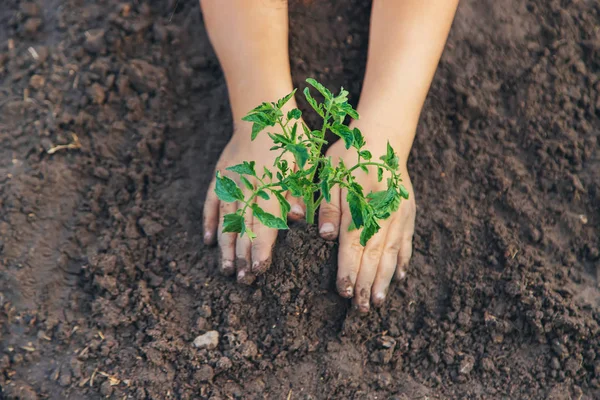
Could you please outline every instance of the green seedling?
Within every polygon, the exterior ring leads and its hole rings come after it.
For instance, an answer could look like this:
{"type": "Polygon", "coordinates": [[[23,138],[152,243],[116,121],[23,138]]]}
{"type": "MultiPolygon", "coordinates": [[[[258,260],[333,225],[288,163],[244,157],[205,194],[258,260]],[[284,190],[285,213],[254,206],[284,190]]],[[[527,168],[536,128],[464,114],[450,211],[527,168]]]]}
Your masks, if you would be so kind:
{"type": "Polygon", "coordinates": [[[238,202],[240,208],[234,213],[224,215],[223,232],[235,232],[242,235],[246,234],[252,239],[257,236],[245,225],[244,215],[251,210],[255,218],[268,227],[279,229],[288,229],[286,218],[291,206],[285,197],[286,191],[296,198],[302,198],[306,206],[306,221],[314,224],[315,212],[323,200],[330,202],[330,190],[336,185],[346,190],[346,198],[352,218],[350,229],[362,229],[360,241],[363,246],[380,228],[379,221],[386,219],[399,208],[401,200],[408,198],[408,192],[401,183],[398,158],[388,142],[386,154],[377,161],[373,160],[371,152],[365,148],[365,139],[358,127],[351,129],[344,122],[347,116],[358,120],[359,115],[348,102],[348,92],[342,88],[337,96],[310,77],[306,82],[323,96],[323,102],[319,102],[311,95],[309,87],[305,88],[304,95],[309,104],[323,120],[321,130],[310,130],[305,124],[298,121],[303,113],[297,108],[291,110],[284,115],[282,108],[294,95],[296,90],[276,102],[264,103],[249,112],[242,120],[253,123],[251,137],[253,141],[265,128],[278,126],[282,133],[267,133],[274,143],[270,150],[279,152],[271,170],[265,167],[262,171],[255,171],[255,161],[247,161],[227,168],[227,170],[238,174],[240,183],[251,193],[246,197],[235,181],[217,171],[215,191],[220,200],[226,202],[238,202]],[[335,165],[331,158],[321,154],[322,147],[327,144],[325,137],[327,130],[338,136],[344,141],[346,149],[356,149],[357,163],[347,167],[341,159],[335,165]],[[368,167],[376,168],[378,181],[387,180],[387,190],[365,193],[353,174],[360,169],[368,173],[368,167]],[[268,201],[272,196],[279,202],[282,218],[264,211],[255,201],[258,196],[268,201]],[[291,166],[283,156],[291,152],[296,164],[291,166]],[[257,182],[253,184],[248,177],[257,182]]]}

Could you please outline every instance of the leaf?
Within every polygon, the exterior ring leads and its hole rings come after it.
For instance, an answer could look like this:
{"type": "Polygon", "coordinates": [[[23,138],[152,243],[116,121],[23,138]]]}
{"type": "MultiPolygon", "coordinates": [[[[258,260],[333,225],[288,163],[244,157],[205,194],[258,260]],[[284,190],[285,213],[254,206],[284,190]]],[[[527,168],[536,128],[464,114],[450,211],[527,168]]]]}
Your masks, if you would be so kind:
{"type": "Polygon", "coordinates": [[[311,96],[310,91],[308,87],[306,87],[303,92],[308,102],[315,111],[323,118],[325,116],[321,107],[313,97],[311,96]]]}
{"type": "Polygon", "coordinates": [[[273,176],[271,171],[265,167],[263,167],[263,179],[266,175],[269,179],[273,180],[272,179],[273,176]]]}
{"type": "Polygon", "coordinates": [[[339,104],[339,108],[345,113],[353,119],[357,120],[358,118],[359,120],[359,115],[349,103],[344,103],[340,105],[339,104]]]}
{"type": "Polygon", "coordinates": [[[301,117],[302,113],[298,108],[294,108],[287,113],[287,119],[289,120],[294,119],[298,119],[301,117]]]}
{"type": "Polygon", "coordinates": [[[366,246],[367,243],[369,239],[373,236],[379,231],[380,227],[376,220],[374,218],[370,218],[370,219],[366,221],[366,223],[361,232],[360,238],[360,242],[362,246],[366,246]]]}
{"type": "Polygon", "coordinates": [[[291,205],[289,203],[285,198],[280,192],[273,192],[278,201],[280,205],[281,211],[281,215],[285,217],[289,213],[291,209],[291,205]]]}
{"type": "Polygon", "coordinates": [[[388,141],[387,146],[387,150],[386,155],[380,157],[381,160],[389,167],[395,171],[398,167],[398,158],[395,153],[388,141]]]}
{"type": "Polygon", "coordinates": [[[331,100],[333,98],[333,94],[326,88],[323,85],[312,78],[307,78],[306,81],[309,85],[313,86],[316,90],[320,92],[323,97],[327,100],[331,100]]]}
{"type": "Polygon", "coordinates": [[[260,132],[265,129],[266,126],[265,125],[261,125],[257,123],[254,123],[252,127],[251,137],[251,141],[254,141],[260,132]]]}
{"type": "Polygon", "coordinates": [[[285,147],[295,156],[296,163],[301,170],[304,167],[309,157],[309,153],[305,145],[299,144],[289,144],[285,147]]]}
{"type": "Polygon", "coordinates": [[[241,175],[247,175],[256,176],[255,168],[255,161],[251,161],[249,162],[245,161],[241,164],[239,164],[226,168],[226,170],[230,171],[235,172],[241,175]]]}
{"type": "Polygon", "coordinates": [[[284,219],[277,217],[263,210],[258,204],[254,203],[252,206],[253,213],[255,217],[259,219],[262,224],[270,228],[281,229],[288,229],[287,223],[284,219]]]}
{"type": "Polygon", "coordinates": [[[354,128],[352,131],[354,139],[353,146],[358,149],[362,148],[365,144],[364,136],[363,136],[361,132],[358,128],[354,128]]]}
{"type": "Polygon", "coordinates": [[[263,190],[259,190],[256,194],[265,200],[269,200],[270,198],[270,197],[267,192],[266,192],[263,190]]]}
{"type": "Polygon", "coordinates": [[[354,141],[354,136],[352,131],[345,125],[336,122],[329,128],[333,133],[340,137],[344,140],[346,149],[349,149],[352,145],[354,141]]]}
{"type": "Polygon", "coordinates": [[[223,222],[223,232],[228,232],[243,233],[245,225],[243,216],[236,213],[235,214],[225,214],[223,222]]]}
{"type": "Polygon", "coordinates": [[[378,182],[381,182],[383,178],[383,168],[379,167],[377,169],[377,176],[378,182]]]}
{"type": "Polygon", "coordinates": [[[331,190],[330,186],[330,182],[327,180],[322,180],[320,184],[321,194],[322,192],[323,197],[328,203],[331,201],[331,197],[330,190],[331,190]]]}
{"type": "Polygon", "coordinates": [[[367,167],[364,165],[360,165],[361,170],[365,172],[366,173],[368,173],[369,172],[367,167]]]}
{"type": "Polygon", "coordinates": [[[303,193],[304,186],[300,183],[297,175],[293,174],[284,179],[281,183],[285,190],[287,190],[295,197],[302,197],[303,193]]]}
{"type": "Polygon", "coordinates": [[[254,189],[254,187],[252,183],[246,178],[244,176],[240,176],[240,179],[244,185],[248,190],[253,191],[254,189]]]}
{"type": "Polygon", "coordinates": [[[347,202],[348,200],[349,207],[353,222],[355,227],[359,228],[364,225],[363,204],[360,197],[353,192],[349,192],[347,196],[347,202]]]}
{"type": "Polygon", "coordinates": [[[278,100],[276,104],[277,108],[281,109],[294,95],[296,91],[296,89],[293,90],[293,91],[284,97],[278,100]]]}
{"type": "Polygon", "coordinates": [[[217,171],[216,178],[215,192],[220,200],[227,202],[242,201],[244,200],[243,194],[241,190],[233,180],[226,176],[222,176],[219,171],[217,171]]]}
{"type": "Polygon", "coordinates": [[[341,88],[340,92],[333,100],[334,103],[337,104],[342,104],[347,102],[349,92],[341,88]]]}
{"type": "Polygon", "coordinates": [[[281,143],[284,144],[288,144],[292,143],[287,137],[281,134],[269,133],[268,132],[269,137],[273,140],[273,142],[277,144],[281,143]]]}
{"type": "Polygon", "coordinates": [[[368,161],[371,160],[372,156],[371,152],[367,150],[363,150],[365,151],[360,151],[360,153],[359,153],[362,158],[368,161]]]}
{"type": "Polygon", "coordinates": [[[407,189],[402,185],[400,185],[399,188],[400,196],[404,198],[404,199],[408,199],[409,197],[409,193],[407,189]]]}
{"type": "Polygon", "coordinates": [[[251,241],[255,239],[257,236],[254,232],[249,229],[246,229],[245,232],[248,236],[251,241]]]}
{"type": "Polygon", "coordinates": [[[290,135],[291,137],[291,141],[294,142],[296,141],[297,129],[297,123],[294,123],[293,127],[292,127],[290,135]]]}

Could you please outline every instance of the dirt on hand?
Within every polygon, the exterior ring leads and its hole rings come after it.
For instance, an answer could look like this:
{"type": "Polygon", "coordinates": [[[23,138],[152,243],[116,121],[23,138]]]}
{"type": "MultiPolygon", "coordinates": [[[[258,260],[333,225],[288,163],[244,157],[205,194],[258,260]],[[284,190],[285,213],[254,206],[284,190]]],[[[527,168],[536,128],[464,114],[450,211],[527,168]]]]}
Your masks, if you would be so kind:
{"type": "MultiPolygon", "coordinates": [[[[462,1],[424,110],[409,164],[418,206],[413,258],[406,281],[393,287],[385,305],[364,317],[355,313],[348,302],[335,294],[336,244],[319,239],[315,228],[300,224],[279,235],[271,269],[249,288],[217,273],[218,249],[202,245],[202,203],[217,159],[233,130],[224,79],[205,32],[197,1],[135,2],[25,1],[5,0],[0,13],[0,398],[17,399],[232,399],[506,399],[600,399],[600,292],[598,285],[600,262],[600,75],[598,27],[600,4],[590,1],[462,1]]],[[[329,87],[345,86],[357,103],[365,67],[370,3],[351,0],[331,1],[290,1],[290,57],[296,87],[312,76],[329,87]]],[[[316,119],[298,97],[308,125],[316,119]]]]}

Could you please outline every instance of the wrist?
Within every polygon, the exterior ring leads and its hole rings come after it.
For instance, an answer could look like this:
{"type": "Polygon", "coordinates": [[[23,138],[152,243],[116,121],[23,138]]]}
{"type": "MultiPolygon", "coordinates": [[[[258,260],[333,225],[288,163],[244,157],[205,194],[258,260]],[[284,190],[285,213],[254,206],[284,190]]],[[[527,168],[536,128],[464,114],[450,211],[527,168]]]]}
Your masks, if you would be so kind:
{"type": "Polygon", "coordinates": [[[416,130],[416,126],[389,121],[383,120],[373,120],[367,116],[361,116],[361,118],[352,122],[351,127],[356,127],[361,130],[366,142],[366,148],[377,158],[386,153],[388,142],[396,153],[399,159],[400,165],[404,168],[407,162],[414,138],[416,130]]]}

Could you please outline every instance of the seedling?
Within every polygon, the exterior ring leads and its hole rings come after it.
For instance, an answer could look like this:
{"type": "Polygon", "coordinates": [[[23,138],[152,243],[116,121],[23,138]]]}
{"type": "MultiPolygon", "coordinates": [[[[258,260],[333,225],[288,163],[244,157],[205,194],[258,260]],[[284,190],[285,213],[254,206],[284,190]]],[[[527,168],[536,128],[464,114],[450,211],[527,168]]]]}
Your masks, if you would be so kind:
{"type": "Polygon", "coordinates": [[[242,120],[253,123],[251,137],[252,141],[267,127],[279,126],[281,133],[267,133],[274,143],[270,150],[279,152],[271,170],[265,167],[262,171],[255,171],[255,161],[246,161],[226,169],[239,174],[239,180],[251,193],[246,197],[234,180],[217,172],[215,192],[221,201],[238,203],[243,206],[235,212],[224,216],[223,232],[235,232],[242,235],[246,234],[252,239],[257,236],[245,225],[244,215],[251,210],[255,218],[268,227],[279,229],[288,229],[286,218],[291,206],[284,196],[287,191],[296,198],[302,198],[306,206],[306,221],[314,224],[315,212],[323,200],[330,202],[330,190],[336,185],[346,190],[352,221],[350,229],[363,228],[359,239],[363,246],[380,229],[379,220],[387,219],[399,206],[402,198],[408,199],[408,192],[402,184],[398,170],[398,157],[388,142],[386,154],[378,161],[372,160],[372,153],[365,148],[365,140],[359,128],[350,129],[344,122],[347,116],[358,120],[359,115],[348,102],[348,92],[342,88],[337,96],[310,77],[306,82],[323,96],[323,102],[319,102],[311,95],[309,87],[304,88],[304,95],[310,105],[323,120],[321,130],[311,130],[303,123],[298,122],[302,114],[296,107],[284,115],[282,108],[294,95],[296,90],[276,102],[264,103],[249,112],[242,120]],[[341,159],[336,166],[330,157],[323,156],[320,149],[327,144],[325,136],[328,129],[344,141],[346,149],[355,148],[358,162],[352,166],[346,166],[341,159]],[[369,173],[368,166],[377,168],[377,181],[387,180],[387,190],[364,194],[363,189],[356,181],[354,174],[359,169],[369,173]],[[268,201],[273,195],[280,204],[282,218],[262,210],[255,201],[258,196],[268,201]],[[283,156],[291,152],[296,164],[291,166],[283,156]]]}

